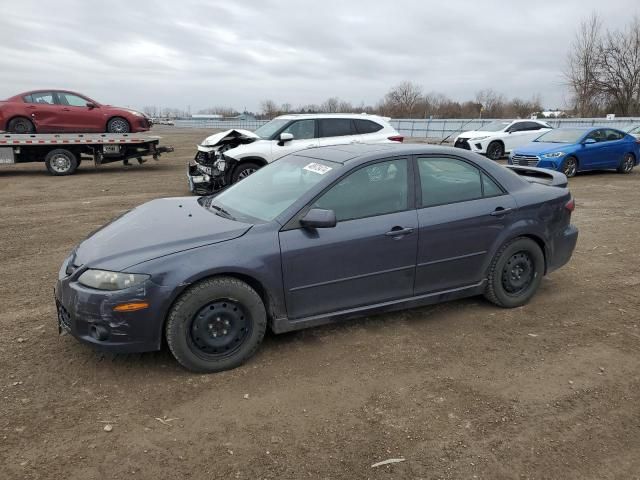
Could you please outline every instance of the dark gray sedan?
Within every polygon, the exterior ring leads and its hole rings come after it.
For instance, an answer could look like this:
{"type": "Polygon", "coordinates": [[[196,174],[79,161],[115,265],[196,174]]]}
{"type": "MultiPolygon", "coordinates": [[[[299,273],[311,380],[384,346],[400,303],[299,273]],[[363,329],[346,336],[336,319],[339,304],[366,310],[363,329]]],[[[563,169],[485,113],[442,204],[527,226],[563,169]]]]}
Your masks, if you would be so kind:
{"type": "Polygon", "coordinates": [[[83,241],[62,265],[55,291],[60,330],[88,344],[114,352],[140,352],[160,349],[164,338],[177,361],[193,371],[217,371],[237,367],[255,352],[269,326],[276,334],[370,313],[418,306],[481,294],[502,308],[524,305],[535,293],[543,276],[567,263],[574,249],[578,231],[569,223],[574,204],[562,173],[521,167],[506,168],[480,156],[457,149],[420,145],[358,145],[305,150],[276,161],[216,196],[158,199],[144,204],[119,217],[83,241]]]}

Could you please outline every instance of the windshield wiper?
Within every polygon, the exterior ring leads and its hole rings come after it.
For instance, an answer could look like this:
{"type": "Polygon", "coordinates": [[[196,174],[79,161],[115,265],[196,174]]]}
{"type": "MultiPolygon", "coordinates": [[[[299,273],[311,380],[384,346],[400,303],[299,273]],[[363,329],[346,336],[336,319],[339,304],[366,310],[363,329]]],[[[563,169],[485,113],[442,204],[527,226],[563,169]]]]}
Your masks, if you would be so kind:
{"type": "Polygon", "coordinates": [[[235,217],[222,207],[218,205],[214,205],[213,202],[210,206],[216,210],[216,214],[225,218],[233,220],[236,220],[235,217]]]}

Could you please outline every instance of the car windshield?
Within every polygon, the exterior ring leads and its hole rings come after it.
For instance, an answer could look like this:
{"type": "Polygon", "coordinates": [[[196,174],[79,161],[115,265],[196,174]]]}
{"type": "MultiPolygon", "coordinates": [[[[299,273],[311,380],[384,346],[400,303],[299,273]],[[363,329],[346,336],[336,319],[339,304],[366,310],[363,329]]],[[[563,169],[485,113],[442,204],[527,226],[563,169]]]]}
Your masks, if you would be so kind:
{"type": "Polygon", "coordinates": [[[275,133],[283,127],[290,122],[290,120],[280,119],[274,119],[257,129],[254,133],[263,139],[271,139],[275,133]]]}
{"type": "Polygon", "coordinates": [[[577,143],[580,139],[585,133],[585,130],[573,129],[554,129],[542,135],[533,141],[535,142],[550,143],[566,143],[568,144],[577,143]]]}
{"type": "Polygon", "coordinates": [[[316,184],[322,180],[324,176],[332,170],[342,168],[341,164],[328,161],[290,155],[271,164],[259,170],[216,196],[202,197],[200,204],[219,215],[236,220],[251,223],[270,222],[289,207],[316,184]]]}
{"type": "Polygon", "coordinates": [[[495,132],[503,130],[507,127],[513,122],[511,121],[497,121],[490,123],[479,128],[478,131],[482,131],[495,132]]]}

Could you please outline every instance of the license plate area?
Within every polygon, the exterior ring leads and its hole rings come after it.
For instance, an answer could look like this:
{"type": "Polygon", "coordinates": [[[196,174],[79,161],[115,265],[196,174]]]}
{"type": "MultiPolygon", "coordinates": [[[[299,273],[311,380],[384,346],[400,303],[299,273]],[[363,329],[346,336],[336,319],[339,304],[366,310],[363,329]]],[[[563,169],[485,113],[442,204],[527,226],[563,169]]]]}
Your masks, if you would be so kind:
{"type": "Polygon", "coordinates": [[[106,154],[119,154],[121,146],[119,145],[103,145],[103,153],[106,154]]]}

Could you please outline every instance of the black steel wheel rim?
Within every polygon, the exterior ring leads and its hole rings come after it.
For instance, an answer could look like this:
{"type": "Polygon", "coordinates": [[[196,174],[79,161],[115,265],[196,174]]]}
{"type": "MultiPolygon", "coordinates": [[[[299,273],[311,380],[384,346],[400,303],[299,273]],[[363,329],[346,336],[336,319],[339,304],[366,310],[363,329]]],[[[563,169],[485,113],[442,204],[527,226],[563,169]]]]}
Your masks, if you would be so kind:
{"type": "Polygon", "coordinates": [[[512,255],[506,263],[502,271],[502,284],[506,293],[513,296],[518,296],[527,290],[535,278],[535,268],[533,260],[529,254],[523,250],[512,255]]]}
{"type": "Polygon", "coordinates": [[[576,161],[572,158],[570,158],[566,160],[564,171],[564,174],[568,177],[574,176],[576,172],[576,161]]]}
{"type": "Polygon", "coordinates": [[[221,299],[208,303],[195,313],[190,323],[188,335],[189,345],[193,352],[203,357],[219,359],[230,356],[238,350],[251,333],[251,320],[242,305],[232,299],[221,299]]]}

